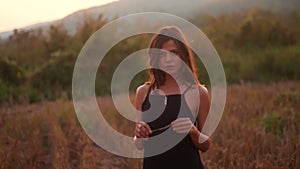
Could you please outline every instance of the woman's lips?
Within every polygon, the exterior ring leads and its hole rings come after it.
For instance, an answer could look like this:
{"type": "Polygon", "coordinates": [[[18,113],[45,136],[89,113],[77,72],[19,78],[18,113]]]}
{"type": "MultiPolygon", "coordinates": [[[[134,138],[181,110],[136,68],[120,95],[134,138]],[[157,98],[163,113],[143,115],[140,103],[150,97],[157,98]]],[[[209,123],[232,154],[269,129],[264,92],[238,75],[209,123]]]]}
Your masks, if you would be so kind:
{"type": "Polygon", "coordinates": [[[166,71],[170,71],[175,69],[175,67],[171,65],[167,65],[169,66],[165,66],[164,68],[166,71]]]}
{"type": "Polygon", "coordinates": [[[167,69],[173,69],[175,67],[173,66],[169,65],[164,67],[167,69]]]}

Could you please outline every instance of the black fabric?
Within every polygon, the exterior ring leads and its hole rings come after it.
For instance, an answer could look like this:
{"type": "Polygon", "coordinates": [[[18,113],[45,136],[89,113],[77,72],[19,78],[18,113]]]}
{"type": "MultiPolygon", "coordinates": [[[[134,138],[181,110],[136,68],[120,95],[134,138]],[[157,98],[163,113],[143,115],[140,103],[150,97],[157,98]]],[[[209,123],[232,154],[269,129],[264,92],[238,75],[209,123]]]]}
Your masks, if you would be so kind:
{"type": "MultiPolygon", "coordinates": [[[[193,121],[197,121],[188,107],[184,96],[185,92],[182,94],[177,94],[164,96],[162,95],[148,95],[144,101],[142,105],[142,118],[144,122],[145,120],[152,130],[166,126],[179,117],[189,117],[193,121]],[[165,107],[164,111],[153,121],[148,119],[151,119],[153,114],[157,113],[156,107],[165,107]],[[183,102],[181,105],[181,100],[183,102]],[[179,116],[177,115],[181,112],[179,116]]],[[[195,148],[189,135],[186,135],[178,144],[169,150],[161,154],[155,156],[149,157],[144,158],[143,163],[143,169],[166,169],[170,168],[175,169],[204,169],[200,156],[199,151],[195,148]]],[[[144,146],[144,153],[146,154],[151,151],[148,145],[146,140],[144,146]]],[[[154,136],[159,135],[166,130],[162,130],[153,133],[149,136],[150,138],[154,136]]],[[[172,131],[174,135],[178,134],[172,131]]]]}

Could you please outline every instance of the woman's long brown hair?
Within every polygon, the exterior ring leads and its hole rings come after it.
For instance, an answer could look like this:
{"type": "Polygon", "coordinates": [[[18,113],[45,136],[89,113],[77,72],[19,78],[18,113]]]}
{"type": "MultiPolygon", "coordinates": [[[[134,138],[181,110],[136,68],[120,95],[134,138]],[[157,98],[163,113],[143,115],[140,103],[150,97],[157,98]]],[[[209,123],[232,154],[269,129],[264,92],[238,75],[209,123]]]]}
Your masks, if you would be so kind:
{"type": "Polygon", "coordinates": [[[195,66],[193,53],[187,44],[187,41],[184,35],[180,29],[174,26],[167,26],[169,27],[164,27],[160,30],[158,34],[155,34],[152,38],[150,42],[149,49],[150,47],[149,54],[149,63],[151,68],[150,68],[148,72],[149,76],[149,80],[145,83],[150,85],[152,89],[157,88],[158,88],[165,83],[165,72],[155,68],[158,68],[159,60],[160,58],[154,56],[158,53],[153,51],[156,51],[150,49],[153,48],[161,49],[164,43],[168,42],[170,40],[174,41],[179,51],[179,55],[180,59],[182,59],[188,67],[184,66],[183,66],[185,73],[191,73],[193,74],[188,76],[184,76],[184,77],[187,82],[194,83],[199,83],[197,75],[196,67],[195,66]],[[188,69],[189,67],[190,71],[188,69]]]}

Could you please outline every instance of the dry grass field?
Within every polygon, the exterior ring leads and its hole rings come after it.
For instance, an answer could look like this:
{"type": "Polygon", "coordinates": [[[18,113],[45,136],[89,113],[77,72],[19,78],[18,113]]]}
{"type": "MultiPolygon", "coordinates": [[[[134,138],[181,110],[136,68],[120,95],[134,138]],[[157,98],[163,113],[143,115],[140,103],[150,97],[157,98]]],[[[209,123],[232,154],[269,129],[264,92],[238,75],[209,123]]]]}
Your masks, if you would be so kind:
{"type": "MultiPolygon", "coordinates": [[[[227,101],[224,113],[220,123],[212,138],[212,143],[210,149],[205,153],[201,153],[202,158],[206,168],[211,169],[219,168],[264,169],[300,169],[300,82],[281,82],[279,83],[232,85],[228,87],[227,93],[227,101]]],[[[33,104],[21,103],[23,104],[4,105],[0,107],[0,169],[31,169],[35,168],[50,169],[74,169],[72,168],[89,169],[97,168],[104,169],[128,169],[141,168],[142,161],[138,159],[123,158],[112,154],[102,149],[92,142],[83,130],[79,124],[74,111],[72,102],[62,99],[52,102],[44,101],[40,103],[33,104]]],[[[114,109],[110,98],[99,98],[99,103],[102,111],[105,117],[113,127],[126,134],[133,135],[134,124],[120,118],[114,109]]]]}

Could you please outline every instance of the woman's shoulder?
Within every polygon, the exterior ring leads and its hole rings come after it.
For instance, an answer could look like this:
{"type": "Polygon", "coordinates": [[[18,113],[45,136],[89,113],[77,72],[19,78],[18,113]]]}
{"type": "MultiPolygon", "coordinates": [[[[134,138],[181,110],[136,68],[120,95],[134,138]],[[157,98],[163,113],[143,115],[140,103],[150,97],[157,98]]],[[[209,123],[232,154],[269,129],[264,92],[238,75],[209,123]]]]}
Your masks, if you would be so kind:
{"type": "Polygon", "coordinates": [[[141,110],[141,106],[143,103],[143,102],[147,96],[150,86],[149,84],[145,83],[145,84],[138,86],[136,90],[136,95],[135,100],[137,108],[141,110]]]}
{"type": "Polygon", "coordinates": [[[200,83],[197,85],[200,92],[208,92],[208,91],[204,84],[200,84],[200,83]]]}
{"type": "Polygon", "coordinates": [[[148,92],[151,85],[149,83],[145,83],[137,87],[136,92],[137,97],[138,95],[143,96],[145,96],[148,92]]]}
{"type": "Polygon", "coordinates": [[[209,98],[209,94],[208,90],[205,86],[204,84],[198,84],[198,89],[200,96],[201,97],[205,97],[209,98]]]}

